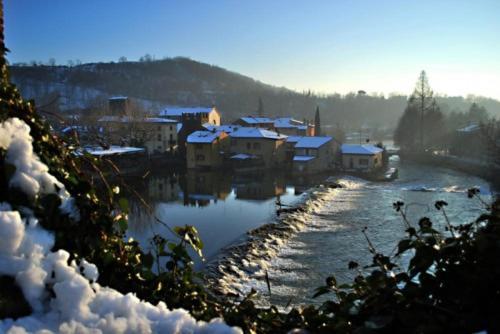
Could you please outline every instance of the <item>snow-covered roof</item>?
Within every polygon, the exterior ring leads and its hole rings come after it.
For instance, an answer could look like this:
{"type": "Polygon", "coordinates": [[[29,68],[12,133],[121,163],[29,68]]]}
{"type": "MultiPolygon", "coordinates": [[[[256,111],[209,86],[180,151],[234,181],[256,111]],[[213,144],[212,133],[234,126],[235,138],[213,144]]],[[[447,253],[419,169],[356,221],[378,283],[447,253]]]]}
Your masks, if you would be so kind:
{"type": "Polygon", "coordinates": [[[181,123],[177,123],[177,132],[178,134],[181,130],[183,126],[183,124],[181,123]]]}
{"type": "Polygon", "coordinates": [[[101,122],[108,122],[127,123],[131,122],[144,123],[177,123],[177,121],[175,120],[156,117],[148,118],[134,118],[127,116],[108,116],[110,115],[101,117],[98,121],[101,122]]]}
{"type": "Polygon", "coordinates": [[[108,116],[104,116],[98,119],[98,122],[122,122],[122,119],[128,119],[128,117],[126,116],[120,117],[122,116],[112,116],[106,115],[108,116]]]}
{"type": "Polygon", "coordinates": [[[179,123],[175,120],[162,118],[157,117],[154,117],[150,118],[146,118],[139,121],[150,123],[179,123]]]}
{"type": "Polygon", "coordinates": [[[279,134],[273,131],[263,129],[259,128],[247,127],[241,127],[236,130],[229,135],[233,138],[257,138],[272,139],[276,140],[288,138],[286,135],[279,134]]]}
{"type": "Polygon", "coordinates": [[[312,160],[316,157],[313,156],[294,156],[293,161],[298,162],[304,162],[312,160]]]}
{"type": "Polygon", "coordinates": [[[297,143],[294,148],[318,148],[332,140],[332,137],[326,136],[318,137],[320,136],[305,136],[307,137],[302,137],[297,143]]]}
{"type": "Polygon", "coordinates": [[[475,123],[474,123],[459,129],[456,131],[466,133],[475,132],[479,130],[480,130],[480,125],[475,123]]]}
{"type": "Polygon", "coordinates": [[[343,154],[365,155],[373,155],[379,153],[383,151],[384,150],[374,145],[368,144],[359,145],[357,144],[344,144],[341,146],[341,150],[343,154]]]}
{"type": "Polygon", "coordinates": [[[217,199],[216,196],[208,194],[190,194],[192,193],[188,194],[188,198],[194,200],[215,200],[217,199]]]}
{"type": "Polygon", "coordinates": [[[239,118],[248,124],[257,124],[268,123],[272,123],[274,122],[273,119],[266,117],[258,117],[248,116],[239,118]]]}
{"type": "Polygon", "coordinates": [[[79,132],[85,132],[89,129],[85,126],[68,126],[61,130],[62,133],[66,133],[73,130],[79,132]]]}
{"type": "Polygon", "coordinates": [[[240,160],[255,159],[256,157],[257,156],[241,153],[237,154],[236,154],[230,157],[230,159],[236,160],[240,160]]]}
{"type": "Polygon", "coordinates": [[[110,97],[109,100],[125,100],[129,98],[125,96],[112,96],[114,97],[110,97]]]}
{"type": "Polygon", "coordinates": [[[302,136],[288,136],[287,140],[286,141],[290,143],[296,143],[302,138],[304,137],[302,136]]]}
{"type": "Polygon", "coordinates": [[[203,127],[210,131],[223,131],[229,134],[233,132],[239,128],[241,128],[241,126],[237,125],[214,125],[209,123],[205,123],[204,125],[203,123],[203,127]]]}
{"type": "Polygon", "coordinates": [[[296,120],[290,117],[285,117],[281,118],[278,118],[274,120],[274,127],[277,128],[296,128],[307,129],[307,125],[305,125],[303,121],[296,120]]]}
{"type": "Polygon", "coordinates": [[[167,107],[159,113],[159,116],[168,117],[179,117],[185,114],[192,114],[209,113],[216,110],[214,107],[167,107]]]}
{"type": "Polygon", "coordinates": [[[210,144],[214,141],[221,135],[222,131],[218,131],[214,132],[210,131],[200,130],[201,131],[196,131],[191,134],[187,137],[187,143],[197,143],[201,144],[206,143],[210,144]]]}
{"type": "Polygon", "coordinates": [[[132,147],[111,146],[107,149],[105,149],[101,147],[87,147],[83,148],[83,150],[94,156],[102,156],[113,155],[130,154],[144,152],[145,150],[144,148],[132,147]]]}

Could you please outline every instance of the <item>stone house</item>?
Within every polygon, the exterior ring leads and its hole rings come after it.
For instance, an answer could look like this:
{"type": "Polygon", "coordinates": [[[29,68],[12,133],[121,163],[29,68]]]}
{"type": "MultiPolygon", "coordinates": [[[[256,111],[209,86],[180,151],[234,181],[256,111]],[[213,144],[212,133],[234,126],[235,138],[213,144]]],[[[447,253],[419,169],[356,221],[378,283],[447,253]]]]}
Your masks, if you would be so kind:
{"type": "Polygon", "coordinates": [[[220,167],[224,164],[223,156],[229,145],[229,137],[224,131],[215,131],[215,132],[204,130],[194,132],[187,137],[186,144],[186,157],[187,167],[191,169],[194,168],[215,168],[220,167]]]}
{"type": "Polygon", "coordinates": [[[313,136],[307,136],[305,137],[301,137],[296,143],[294,147],[293,168],[294,172],[307,173],[313,173],[325,171],[335,168],[335,162],[338,150],[338,145],[332,137],[326,136],[317,137],[313,136]]]}
{"type": "Polygon", "coordinates": [[[241,127],[234,131],[230,135],[230,150],[232,157],[238,160],[256,160],[262,163],[263,168],[272,168],[282,166],[285,162],[285,144],[287,136],[279,134],[273,131],[267,130],[261,128],[245,127],[241,127]]]}
{"type": "Polygon", "coordinates": [[[383,167],[383,149],[374,145],[368,144],[359,145],[357,144],[343,144],[341,148],[342,158],[342,168],[346,171],[350,171],[369,172],[383,167]]]}

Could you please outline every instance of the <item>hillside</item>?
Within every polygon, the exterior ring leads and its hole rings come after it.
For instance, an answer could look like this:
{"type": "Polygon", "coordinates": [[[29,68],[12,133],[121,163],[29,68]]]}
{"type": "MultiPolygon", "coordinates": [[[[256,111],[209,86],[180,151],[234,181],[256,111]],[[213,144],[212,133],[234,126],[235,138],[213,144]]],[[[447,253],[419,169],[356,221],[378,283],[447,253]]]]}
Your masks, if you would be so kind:
{"type": "MultiPolygon", "coordinates": [[[[179,57],[154,61],[107,63],[92,63],[73,66],[22,66],[16,65],[10,67],[12,81],[19,87],[23,95],[36,100],[39,106],[52,100],[55,95],[60,95],[58,108],[62,111],[77,109],[83,109],[105,100],[111,95],[126,95],[138,100],[148,109],[156,111],[167,105],[217,105],[225,120],[230,121],[238,117],[255,113],[259,98],[263,99],[265,113],[274,116],[290,115],[302,119],[312,119],[317,104],[320,108],[323,124],[338,124],[354,128],[366,125],[373,127],[394,127],[406,104],[406,96],[394,96],[386,97],[356,94],[320,96],[309,93],[300,93],[284,88],[275,87],[223,68],[179,57]]],[[[469,98],[457,97],[440,97],[439,102],[443,111],[466,111],[473,100],[485,106],[492,115],[500,116],[500,102],[492,99],[473,97],[469,98]]]]}

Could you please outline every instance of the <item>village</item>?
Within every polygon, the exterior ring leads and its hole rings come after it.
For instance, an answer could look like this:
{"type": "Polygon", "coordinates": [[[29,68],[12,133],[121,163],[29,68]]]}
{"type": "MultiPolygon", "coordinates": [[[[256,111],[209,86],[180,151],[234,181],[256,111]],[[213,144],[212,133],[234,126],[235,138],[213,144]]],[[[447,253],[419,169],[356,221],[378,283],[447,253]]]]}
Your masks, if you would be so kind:
{"type": "Polygon", "coordinates": [[[97,157],[113,158],[124,167],[124,172],[129,167],[139,166],[141,161],[149,161],[153,164],[164,161],[174,164],[185,166],[188,170],[229,170],[240,171],[285,170],[295,174],[305,175],[325,172],[340,171],[370,176],[383,173],[387,163],[387,152],[381,144],[374,145],[368,142],[361,144],[349,144],[343,143],[333,136],[323,135],[321,130],[319,109],[317,109],[314,123],[305,120],[301,121],[288,117],[269,117],[262,115],[242,117],[229,124],[224,123],[220,113],[215,106],[209,107],[167,107],[155,115],[139,115],[134,111],[130,98],[123,96],[109,98],[107,114],[98,118],[95,126],[83,125],[71,125],[60,130],[67,138],[77,138],[80,146],[79,154],[87,153],[97,157]]]}

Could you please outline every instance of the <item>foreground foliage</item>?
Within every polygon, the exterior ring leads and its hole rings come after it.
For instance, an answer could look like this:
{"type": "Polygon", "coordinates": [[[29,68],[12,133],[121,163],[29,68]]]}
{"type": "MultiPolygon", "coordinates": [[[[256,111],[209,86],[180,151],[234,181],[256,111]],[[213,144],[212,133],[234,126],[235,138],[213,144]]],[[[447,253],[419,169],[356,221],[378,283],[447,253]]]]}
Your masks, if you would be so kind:
{"type": "MultiPolygon", "coordinates": [[[[453,226],[446,215],[446,201],[435,202],[436,209],[443,213],[448,223],[447,231],[441,233],[434,229],[430,218],[422,218],[417,226],[412,226],[404,211],[404,203],[398,202],[393,205],[407,228],[407,237],[399,242],[397,254],[392,257],[377,252],[368,241],[373,255],[372,264],[364,269],[354,262],[347,264],[359,273],[351,284],[338,285],[334,277],[327,277],[325,286],[316,289],[316,295],[331,294],[332,298],[319,307],[309,306],[281,314],[276,307],[260,309],[255,306],[251,294],[238,303],[218,299],[207,293],[199,282],[201,277],[193,272],[191,259],[187,251],[188,246],[200,253],[203,245],[194,228],[189,226],[175,228],[176,240],[167,240],[158,235],[153,241],[155,251],[147,254],[141,251],[137,243],[123,239],[127,225],[128,202],[121,197],[118,189],[108,184],[105,178],[101,179],[108,191],[98,192],[94,181],[81,170],[80,163],[71,153],[71,148],[54,135],[36,112],[33,103],[24,101],[8,80],[4,58],[1,63],[0,122],[12,117],[20,118],[30,126],[36,152],[55,177],[61,181],[74,199],[80,213],[79,223],[59,212],[60,198],[51,194],[31,199],[16,191],[1,191],[0,201],[9,203],[16,208],[29,208],[39,217],[41,226],[55,233],[56,242],[54,249],[66,249],[72,254],[71,259],[84,259],[97,265],[100,272],[99,283],[122,292],[134,292],[141,298],[154,303],[164,301],[171,308],[184,307],[195,317],[204,321],[221,315],[228,324],[239,326],[248,332],[285,332],[297,328],[315,332],[391,333],[396,332],[415,333],[472,332],[486,329],[490,332],[500,332],[498,314],[500,303],[500,204],[494,203],[489,209],[489,213],[468,224],[453,226]],[[406,253],[411,257],[406,268],[399,268],[396,263],[398,257],[406,253]]],[[[32,312],[26,307],[10,308],[9,301],[17,292],[12,288],[13,282],[7,281],[0,289],[0,315],[17,318],[32,312]]],[[[0,151],[0,187],[7,190],[13,167],[5,162],[5,152],[0,151]]],[[[95,166],[97,162],[90,157],[84,157],[86,163],[95,166]]],[[[476,190],[470,189],[469,197],[479,198],[476,190]]]]}

